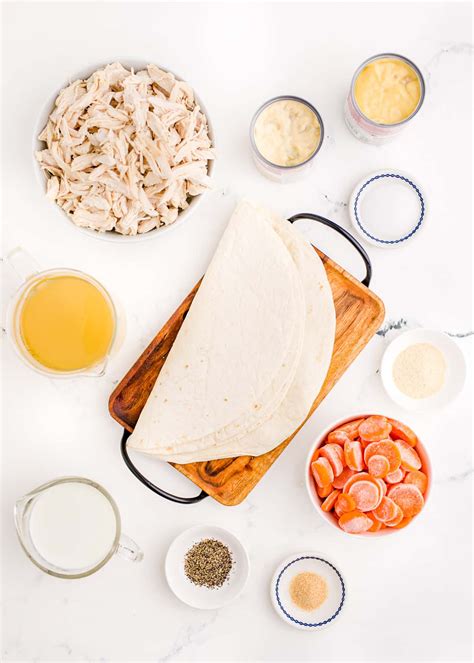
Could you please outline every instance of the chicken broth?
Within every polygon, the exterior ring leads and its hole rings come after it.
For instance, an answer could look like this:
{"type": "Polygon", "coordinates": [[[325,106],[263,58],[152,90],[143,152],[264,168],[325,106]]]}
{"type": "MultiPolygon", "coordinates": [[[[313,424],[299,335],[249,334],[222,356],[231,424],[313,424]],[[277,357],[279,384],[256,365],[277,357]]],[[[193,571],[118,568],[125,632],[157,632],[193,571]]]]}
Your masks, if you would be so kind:
{"type": "Polygon", "coordinates": [[[19,318],[21,339],[28,353],[44,367],[61,372],[71,372],[91,367],[105,358],[109,351],[114,337],[115,323],[113,311],[104,294],[94,285],[84,278],[68,275],[58,275],[39,280],[30,290],[22,302],[19,318]]]}

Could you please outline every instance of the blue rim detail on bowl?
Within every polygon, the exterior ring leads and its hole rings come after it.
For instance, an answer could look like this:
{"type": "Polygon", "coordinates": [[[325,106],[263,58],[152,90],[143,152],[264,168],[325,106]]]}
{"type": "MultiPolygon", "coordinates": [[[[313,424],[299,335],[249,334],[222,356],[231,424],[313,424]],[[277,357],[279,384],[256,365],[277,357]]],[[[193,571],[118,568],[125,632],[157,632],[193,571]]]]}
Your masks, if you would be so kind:
{"type": "Polygon", "coordinates": [[[275,594],[278,605],[287,618],[298,625],[311,628],[323,627],[335,619],[341,611],[345,601],[345,585],[342,577],[337,568],[325,559],[314,556],[301,556],[293,560],[286,565],[279,574],[275,586],[275,594]],[[284,573],[293,564],[304,559],[314,559],[323,562],[333,569],[337,575],[341,584],[342,590],[342,595],[340,603],[335,613],[328,619],[322,622],[314,623],[303,622],[295,618],[286,611],[281,602],[279,592],[279,587],[280,581],[284,573]]]}
{"type": "Polygon", "coordinates": [[[384,244],[396,244],[405,241],[414,235],[419,229],[423,221],[425,213],[425,204],[423,196],[415,183],[406,177],[395,173],[383,173],[375,176],[366,181],[363,186],[359,190],[355,199],[353,208],[354,214],[357,224],[363,233],[374,241],[384,244]],[[394,178],[402,180],[411,186],[416,192],[420,201],[421,209],[420,216],[416,225],[408,234],[401,238],[394,240],[386,240],[378,238],[372,235],[363,227],[359,218],[357,209],[360,196],[367,186],[374,181],[387,177],[390,178],[394,178]]]}

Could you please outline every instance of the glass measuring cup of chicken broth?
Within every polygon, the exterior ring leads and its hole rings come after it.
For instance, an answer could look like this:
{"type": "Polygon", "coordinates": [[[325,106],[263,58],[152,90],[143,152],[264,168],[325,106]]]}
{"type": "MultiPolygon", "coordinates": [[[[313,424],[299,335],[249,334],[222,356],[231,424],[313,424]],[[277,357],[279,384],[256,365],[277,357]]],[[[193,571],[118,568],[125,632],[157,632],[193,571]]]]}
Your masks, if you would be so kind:
{"type": "Polygon", "coordinates": [[[250,141],[254,160],[260,172],[273,181],[284,183],[299,180],[308,174],[314,162],[314,158],[321,148],[324,135],[324,128],[321,116],[311,103],[301,98],[287,95],[273,98],[262,105],[255,114],[252,120],[250,128],[250,141]]]}
{"type": "Polygon", "coordinates": [[[418,67],[406,57],[391,53],[384,53],[372,57],[363,62],[355,72],[345,106],[345,121],[352,134],[361,141],[372,144],[383,144],[392,141],[418,113],[423,104],[425,96],[425,82],[422,74],[418,67]]]}
{"type": "Polygon", "coordinates": [[[103,286],[92,277],[77,270],[67,269],[55,269],[39,271],[33,259],[22,249],[16,249],[6,258],[16,273],[23,281],[10,302],[7,321],[9,337],[18,356],[31,368],[50,377],[103,376],[111,351],[116,348],[120,337],[117,310],[109,294],[103,286]]]}

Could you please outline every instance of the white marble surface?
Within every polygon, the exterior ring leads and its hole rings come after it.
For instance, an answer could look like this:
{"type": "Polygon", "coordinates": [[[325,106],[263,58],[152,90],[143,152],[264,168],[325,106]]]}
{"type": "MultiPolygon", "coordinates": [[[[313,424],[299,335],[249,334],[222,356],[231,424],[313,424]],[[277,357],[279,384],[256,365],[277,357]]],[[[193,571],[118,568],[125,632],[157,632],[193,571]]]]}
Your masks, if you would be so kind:
{"type": "MultiPolygon", "coordinates": [[[[378,373],[382,352],[399,327],[425,326],[461,335],[458,342],[470,360],[471,294],[470,122],[471,17],[468,3],[280,4],[38,3],[4,4],[4,169],[3,255],[19,244],[33,254],[43,267],[70,266],[92,273],[120,298],[129,317],[126,342],[103,379],[50,381],[21,365],[6,342],[3,355],[2,517],[3,521],[3,660],[297,661],[466,660],[470,658],[471,496],[470,374],[463,395],[447,410],[426,417],[400,412],[384,394],[378,373]],[[148,491],[129,474],[119,456],[120,429],[107,414],[107,399],[114,386],[204,270],[235,203],[243,195],[259,199],[284,214],[306,211],[319,212],[349,228],[346,204],[353,186],[365,174],[385,166],[408,170],[422,181],[430,201],[425,232],[411,244],[392,252],[368,247],[374,266],[373,288],[386,302],[387,322],[383,332],[374,338],[297,437],[243,504],[228,509],[209,499],[192,507],[168,503],[148,491]],[[216,188],[189,223],[159,240],[121,246],[88,238],[71,228],[43,197],[32,170],[32,131],[44,100],[75,72],[88,65],[128,56],[164,64],[186,77],[204,98],[214,122],[219,152],[216,188]],[[370,409],[390,413],[412,423],[428,447],[436,474],[432,497],[419,522],[396,535],[376,540],[347,539],[321,521],[308,502],[303,483],[303,464],[309,445],[321,428],[349,411],[370,409]],[[15,498],[52,477],[67,474],[85,475],[105,484],[120,504],[125,529],[145,550],[144,562],[134,565],[117,558],[94,576],[80,581],[57,580],[41,573],[25,558],[16,540],[11,513],[15,498]],[[401,51],[426,69],[429,87],[424,113],[395,143],[378,149],[358,142],[346,130],[341,111],[353,70],[367,56],[385,50],[401,51]],[[172,539],[186,527],[207,521],[236,532],[250,552],[251,579],[241,598],[220,611],[201,612],[184,606],[169,591],[163,573],[164,555],[172,539]],[[253,168],[246,133],[252,113],[262,101],[280,93],[296,93],[314,102],[324,119],[328,136],[309,180],[284,187],[267,181],[253,168]],[[289,553],[317,549],[338,562],[348,584],[347,608],[335,626],[313,636],[285,625],[274,612],[269,599],[269,582],[276,565],[289,553]]],[[[343,241],[309,225],[308,236],[358,277],[362,266],[343,241]]],[[[140,460],[140,465],[167,489],[191,496],[196,488],[169,466],[140,460]]]]}

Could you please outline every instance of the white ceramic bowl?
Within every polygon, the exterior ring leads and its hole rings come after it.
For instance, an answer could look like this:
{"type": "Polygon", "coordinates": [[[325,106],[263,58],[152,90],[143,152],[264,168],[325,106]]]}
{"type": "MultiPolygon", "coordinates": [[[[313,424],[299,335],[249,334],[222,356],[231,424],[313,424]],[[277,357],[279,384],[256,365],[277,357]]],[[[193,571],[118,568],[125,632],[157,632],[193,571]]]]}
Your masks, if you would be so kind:
{"type": "Polygon", "coordinates": [[[418,412],[437,411],[454,400],[463,388],[466,376],[466,362],[463,354],[456,342],[443,332],[420,328],[407,331],[396,337],[386,349],[382,359],[381,368],[381,378],[386,391],[393,401],[405,409],[418,412]],[[408,396],[399,390],[393,379],[393,364],[399,354],[408,347],[418,343],[427,343],[433,345],[443,354],[446,364],[446,372],[445,381],[440,391],[429,397],[421,399],[415,399],[408,396]]]}
{"type": "Polygon", "coordinates": [[[427,205],[426,194],[418,181],[412,176],[402,171],[390,169],[384,169],[370,174],[359,181],[352,193],[349,204],[350,219],[355,230],[361,238],[375,246],[382,248],[393,248],[401,246],[420,234],[426,223],[427,205]]]}
{"type": "Polygon", "coordinates": [[[236,599],[245,586],[250,570],[249,558],[244,547],[234,535],[223,528],[207,525],[199,525],[186,530],[173,541],[168,551],[165,562],[165,574],[170,588],[181,601],[193,607],[203,609],[217,609],[236,599]],[[225,544],[231,552],[234,563],[228,579],[221,587],[212,589],[195,585],[186,576],[184,570],[184,563],[185,555],[192,546],[202,540],[207,538],[216,539],[225,544]]]}
{"type": "Polygon", "coordinates": [[[331,625],[339,616],[345,603],[347,591],[346,584],[340,572],[324,553],[312,551],[295,554],[285,559],[276,570],[271,582],[270,589],[271,598],[274,609],[281,619],[293,627],[304,630],[318,631],[331,625]],[[328,589],[328,597],[320,607],[313,611],[309,612],[300,609],[292,602],[289,590],[290,584],[294,576],[305,572],[311,572],[322,576],[326,581],[328,589]]]}
{"type": "MultiPolygon", "coordinates": [[[[56,99],[60,91],[74,81],[80,79],[87,79],[97,70],[118,60],[126,69],[134,68],[135,72],[144,69],[152,60],[146,61],[127,58],[115,58],[103,63],[92,65],[72,75],[63,85],[48,97],[38,118],[33,135],[33,156],[34,168],[39,182],[44,192],[46,192],[46,183],[47,177],[39,165],[35,156],[35,152],[44,148],[46,144],[37,138],[45,126],[52,110],[56,99]]],[[[141,241],[161,236],[166,232],[170,231],[183,224],[196,209],[205,193],[191,198],[188,208],[180,211],[176,220],[173,224],[152,230],[146,233],[131,236],[123,235],[114,231],[99,232],[92,229],[84,228],[75,225],[66,213],[54,202],[54,207],[59,219],[64,223],[64,217],[76,230],[98,239],[126,243],[141,241]]],[[[207,119],[210,139],[213,147],[215,147],[214,133],[210,117],[203,103],[193,88],[195,98],[202,111],[207,119]]],[[[214,169],[214,160],[209,160],[208,165],[208,175],[211,176],[214,169]]],[[[177,80],[185,80],[169,69],[158,65],[164,71],[174,74],[177,80]]]]}
{"type": "MultiPolygon", "coordinates": [[[[345,536],[353,537],[355,536],[367,538],[379,537],[389,535],[408,530],[422,517],[424,511],[430,494],[432,481],[432,469],[430,460],[425,447],[419,439],[416,450],[422,462],[422,470],[427,475],[428,481],[427,488],[424,494],[424,498],[425,504],[422,511],[409,523],[407,527],[402,529],[392,528],[386,528],[382,529],[377,532],[368,532],[360,534],[354,534],[348,533],[341,529],[338,524],[337,518],[332,512],[328,513],[323,511],[321,508],[322,499],[317,495],[316,486],[311,471],[311,461],[314,453],[323,443],[326,439],[328,434],[333,430],[344,424],[356,419],[365,418],[379,413],[356,413],[337,420],[327,427],[317,439],[310,449],[305,465],[305,481],[308,494],[312,504],[323,520],[345,536]]],[[[395,419],[397,417],[389,417],[395,419]]]]}

